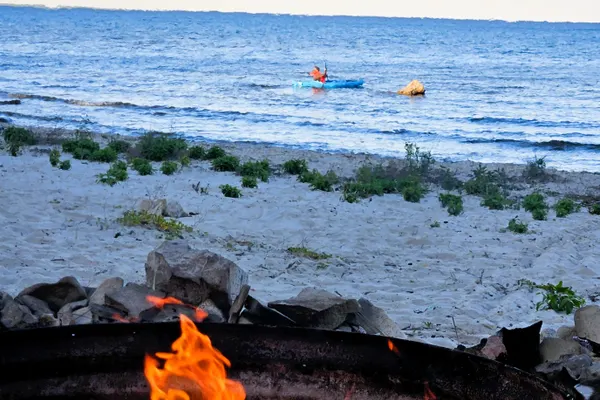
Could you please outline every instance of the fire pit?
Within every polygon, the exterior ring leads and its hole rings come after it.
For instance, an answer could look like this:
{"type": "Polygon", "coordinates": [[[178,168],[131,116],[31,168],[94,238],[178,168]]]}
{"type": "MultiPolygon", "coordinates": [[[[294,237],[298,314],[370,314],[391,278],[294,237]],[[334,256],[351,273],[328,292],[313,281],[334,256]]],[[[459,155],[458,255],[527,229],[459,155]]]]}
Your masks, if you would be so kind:
{"type": "MultiPolygon", "coordinates": [[[[547,399],[560,400],[573,398],[534,376],[496,362],[465,353],[411,341],[361,334],[310,329],[203,323],[195,325],[231,363],[227,376],[242,383],[248,399],[325,399],[329,400],[404,399],[542,400],[547,399]]],[[[149,388],[144,372],[145,355],[170,350],[172,344],[181,334],[179,322],[151,324],[109,324],[72,326],[4,332],[0,334],[0,398],[4,400],[49,399],[108,399],[112,400],[149,399],[149,388]]]]}

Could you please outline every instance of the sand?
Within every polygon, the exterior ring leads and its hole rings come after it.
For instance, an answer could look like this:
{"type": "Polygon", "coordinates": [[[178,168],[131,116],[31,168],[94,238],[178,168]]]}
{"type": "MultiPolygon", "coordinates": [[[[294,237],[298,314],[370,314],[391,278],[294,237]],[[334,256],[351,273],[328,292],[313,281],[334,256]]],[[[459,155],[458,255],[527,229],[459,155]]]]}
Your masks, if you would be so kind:
{"type": "MultiPolygon", "coordinates": [[[[108,277],[119,276],[130,282],[144,282],[144,264],[147,254],[164,241],[156,230],[123,227],[115,221],[142,198],[177,200],[186,211],[199,214],[180,220],[195,229],[188,239],[195,248],[212,250],[232,260],[248,272],[253,295],[265,302],[294,296],[305,286],[319,287],[347,297],[365,297],[386,311],[410,338],[449,347],[474,344],[503,327],[522,327],[543,319],[545,329],[572,324],[573,316],[534,309],[541,296],[517,283],[521,278],[541,283],[557,283],[560,279],[586,297],[595,293],[599,275],[600,245],[600,217],[589,214],[586,208],[565,218],[557,218],[551,209],[548,221],[535,221],[525,210],[492,211],[481,206],[479,197],[463,196],[466,211],[458,217],[450,217],[437,198],[440,188],[433,188],[420,203],[408,203],[399,195],[387,195],[353,204],[342,201],[340,192],[316,192],[290,175],[272,176],[268,183],[259,183],[258,189],[243,189],[242,199],[225,198],[218,189],[221,184],[241,185],[239,175],[212,171],[208,162],[196,161],[173,176],[162,175],[140,176],[130,169],[129,180],[112,187],[96,183],[96,175],[107,171],[108,164],[72,160],[72,169],[66,172],[50,166],[48,159],[49,146],[34,146],[17,158],[0,151],[0,289],[15,296],[22,288],[41,282],[54,282],[64,276],[73,275],[84,285],[95,286],[108,277]],[[297,245],[333,255],[329,260],[315,261],[290,254],[286,249],[297,245]],[[521,235],[504,230],[509,220],[517,215],[535,232],[521,235]],[[191,187],[198,182],[210,192],[201,195],[191,187]],[[431,226],[437,220],[440,227],[431,226]]],[[[330,168],[347,177],[364,161],[378,162],[378,156],[319,153],[244,143],[228,143],[222,147],[245,160],[268,158],[274,166],[292,158],[306,158],[311,166],[324,172],[330,168]]],[[[589,194],[598,193],[600,174],[556,172],[559,181],[539,187],[556,195],[568,193],[589,194]]],[[[465,178],[474,165],[468,162],[449,165],[465,178]]],[[[508,173],[518,174],[523,166],[503,164],[508,173]]],[[[534,190],[525,186],[523,194],[534,190]]]]}

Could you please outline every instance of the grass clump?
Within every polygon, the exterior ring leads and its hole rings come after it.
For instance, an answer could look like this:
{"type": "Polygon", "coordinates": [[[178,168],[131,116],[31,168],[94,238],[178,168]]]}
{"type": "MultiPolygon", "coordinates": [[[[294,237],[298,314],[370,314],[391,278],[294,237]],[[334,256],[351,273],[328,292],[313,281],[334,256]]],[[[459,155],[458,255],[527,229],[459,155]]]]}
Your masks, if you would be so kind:
{"type": "Polygon", "coordinates": [[[184,232],[193,232],[192,228],[174,219],[169,219],[165,218],[161,215],[152,214],[145,211],[141,211],[129,210],[124,213],[123,217],[117,219],[118,222],[126,226],[142,226],[158,230],[167,234],[167,240],[176,237],[181,238],[184,232]]]}
{"type": "Polygon", "coordinates": [[[593,215],[600,215],[600,203],[595,203],[591,205],[588,208],[589,213],[593,215]]]}
{"type": "Polygon", "coordinates": [[[334,171],[329,171],[325,174],[321,174],[320,172],[315,169],[312,171],[306,171],[298,176],[298,180],[303,183],[308,183],[312,190],[319,190],[329,192],[333,191],[333,185],[339,183],[339,179],[334,171]]]}
{"type": "Polygon", "coordinates": [[[117,161],[112,164],[107,173],[97,175],[97,182],[111,186],[113,186],[119,182],[125,181],[128,179],[127,164],[123,161],[117,161]]]}
{"type": "Polygon", "coordinates": [[[180,158],[180,163],[182,167],[189,167],[191,163],[189,156],[185,155],[180,158]]]}
{"type": "Polygon", "coordinates": [[[3,130],[3,138],[7,146],[9,152],[12,156],[16,157],[20,153],[21,147],[28,145],[34,145],[37,141],[35,137],[31,131],[25,128],[12,126],[10,126],[3,130]]]}
{"type": "Polygon", "coordinates": [[[300,175],[304,173],[309,171],[306,160],[302,159],[293,159],[286,161],[283,165],[283,170],[287,173],[293,175],[300,175]]]}
{"type": "Polygon", "coordinates": [[[220,185],[219,188],[220,188],[222,193],[225,197],[234,198],[239,198],[243,195],[242,194],[240,189],[234,186],[228,185],[230,184],[226,184],[224,185],[220,185]]]}
{"type": "Polygon", "coordinates": [[[563,198],[554,205],[554,209],[557,217],[562,218],[579,210],[580,206],[571,199],[567,198],[563,198]]]}
{"type": "Polygon", "coordinates": [[[319,253],[309,249],[305,247],[291,247],[286,250],[291,254],[301,257],[308,258],[315,260],[322,260],[332,258],[331,254],[323,253],[319,253]]]}
{"type": "Polygon", "coordinates": [[[257,188],[258,184],[257,179],[255,176],[243,176],[242,179],[241,183],[242,187],[247,188],[257,188]]]}
{"type": "Polygon", "coordinates": [[[482,197],[491,196],[502,192],[501,188],[505,185],[508,180],[508,178],[503,170],[488,171],[486,166],[479,165],[472,173],[472,178],[464,183],[464,189],[467,194],[474,195],[482,197]]]}
{"type": "Polygon", "coordinates": [[[495,193],[484,196],[481,202],[481,206],[486,207],[491,210],[502,210],[508,207],[514,203],[509,200],[500,192],[495,193]]]}
{"type": "Polygon", "coordinates": [[[52,149],[49,154],[49,161],[52,167],[58,167],[58,166],[60,163],[60,158],[61,154],[59,150],[57,149],[52,149]]]}
{"type": "Polygon", "coordinates": [[[532,161],[528,162],[522,174],[526,182],[531,183],[535,182],[539,182],[548,180],[549,176],[546,167],[545,157],[539,158],[535,157],[532,161]]]}
{"type": "Polygon", "coordinates": [[[158,132],[149,132],[142,137],[136,146],[141,156],[151,161],[155,161],[159,162],[177,158],[177,155],[187,149],[187,144],[184,139],[173,136],[175,135],[158,132]]]}
{"type": "Polygon", "coordinates": [[[64,160],[60,162],[58,166],[60,170],[70,170],[71,168],[71,161],[69,160],[64,160]]]}
{"type": "Polygon", "coordinates": [[[205,159],[206,155],[206,151],[204,147],[200,146],[193,146],[189,148],[188,155],[190,159],[197,160],[201,160],[205,159]]]}
{"type": "Polygon", "coordinates": [[[89,160],[93,153],[100,150],[100,145],[91,138],[87,133],[83,132],[79,132],[75,134],[75,138],[64,141],[62,145],[63,152],[71,153],[75,159],[84,160],[89,160]]]}
{"type": "Polygon", "coordinates": [[[114,150],[117,154],[126,153],[128,152],[131,146],[130,142],[123,140],[111,140],[108,145],[108,148],[114,150]]]}
{"type": "Polygon", "coordinates": [[[514,218],[509,221],[507,229],[513,233],[524,234],[528,232],[528,225],[525,223],[520,221],[516,218],[514,218]]]}
{"type": "Polygon", "coordinates": [[[527,286],[533,289],[538,289],[543,290],[537,294],[543,295],[543,299],[536,304],[536,310],[550,309],[559,312],[570,314],[574,309],[579,308],[585,305],[585,300],[583,297],[576,294],[571,287],[563,286],[563,282],[559,281],[556,285],[553,284],[539,285],[534,282],[527,280],[521,280],[518,284],[527,286]]]}
{"type": "Polygon", "coordinates": [[[137,171],[139,175],[143,176],[152,175],[154,172],[152,165],[148,160],[141,158],[134,158],[131,162],[133,170],[137,171]]]}
{"type": "Polygon", "coordinates": [[[535,192],[524,197],[522,205],[524,209],[532,213],[532,217],[536,220],[546,220],[549,207],[546,202],[543,195],[541,193],[535,192]]]}
{"type": "Polygon", "coordinates": [[[407,168],[411,175],[417,175],[423,177],[427,176],[429,174],[431,167],[435,162],[435,161],[430,152],[422,152],[416,144],[407,142],[405,145],[405,159],[407,164],[407,168]]]}
{"type": "Polygon", "coordinates": [[[439,193],[439,200],[443,208],[447,208],[449,215],[456,216],[460,215],[463,211],[463,201],[461,196],[455,195],[448,193],[439,193]]]}
{"type": "Polygon", "coordinates": [[[251,161],[245,163],[241,165],[239,169],[239,173],[244,177],[254,177],[261,180],[263,182],[268,182],[271,172],[270,168],[269,161],[265,159],[265,160],[253,162],[251,161]]]}
{"type": "Polygon", "coordinates": [[[91,161],[97,162],[101,162],[110,163],[115,161],[118,159],[118,155],[117,151],[110,147],[105,147],[107,148],[100,149],[93,152],[89,155],[87,159],[91,161]]]}
{"type": "Polygon", "coordinates": [[[226,154],[225,150],[218,146],[211,146],[206,152],[204,159],[209,160],[213,160],[222,157],[224,157],[226,154]]]}
{"type": "Polygon", "coordinates": [[[240,165],[240,161],[238,157],[231,155],[225,155],[217,158],[212,159],[212,167],[214,171],[227,172],[233,172],[237,171],[240,165]]]}
{"type": "Polygon", "coordinates": [[[173,175],[178,169],[178,165],[176,162],[172,161],[164,161],[162,164],[160,169],[163,174],[168,175],[173,175]]]}

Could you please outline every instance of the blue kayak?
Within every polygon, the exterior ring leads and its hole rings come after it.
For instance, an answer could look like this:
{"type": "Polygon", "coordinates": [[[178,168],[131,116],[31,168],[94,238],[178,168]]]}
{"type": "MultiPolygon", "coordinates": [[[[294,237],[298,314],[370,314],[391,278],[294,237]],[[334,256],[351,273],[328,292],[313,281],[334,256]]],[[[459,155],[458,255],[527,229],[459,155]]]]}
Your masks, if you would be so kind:
{"type": "Polygon", "coordinates": [[[303,87],[308,88],[336,89],[334,88],[357,88],[362,86],[364,82],[362,78],[357,80],[330,80],[323,83],[322,82],[313,80],[309,81],[302,81],[294,82],[293,87],[299,88],[303,87]]]}

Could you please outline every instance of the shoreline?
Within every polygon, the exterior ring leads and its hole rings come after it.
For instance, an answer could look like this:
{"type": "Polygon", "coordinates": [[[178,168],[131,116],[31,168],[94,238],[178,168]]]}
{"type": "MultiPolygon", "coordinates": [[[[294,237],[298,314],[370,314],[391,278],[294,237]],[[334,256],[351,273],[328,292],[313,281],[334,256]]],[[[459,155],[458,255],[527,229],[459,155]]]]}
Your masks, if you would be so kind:
{"type": "MultiPolygon", "coordinates": [[[[561,280],[593,304],[588,296],[595,294],[595,281],[600,275],[595,262],[599,257],[600,217],[589,213],[585,204],[581,210],[559,219],[551,208],[546,221],[536,221],[524,209],[491,210],[481,206],[481,197],[462,193],[464,213],[451,217],[438,199],[438,194],[447,192],[432,184],[420,202],[407,202],[400,193],[373,196],[352,204],[342,199],[342,191],[326,192],[312,189],[292,175],[277,172],[255,189],[242,188],[241,199],[224,198],[218,187],[226,183],[240,188],[239,174],[213,171],[209,161],[196,161],[170,176],[162,175],[156,162],[154,175],[142,176],[130,169],[127,181],[111,186],[96,183],[96,175],[107,172],[109,164],[77,160],[61,150],[61,158],[71,160],[72,168],[65,172],[51,166],[47,157],[51,146],[40,144],[26,149],[17,158],[0,151],[0,178],[3,182],[0,253],[1,289],[14,295],[26,287],[39,282],[53,282],[71,274],[88,286],[118,275],[128,282],[142,282],[146,255],[163,241],[154,230],[123,226],[116,221],[127,210],[135,208],[138,200],[164,198],[179,202],[186,211],[198,214],[178,219],[194,229],[188,240],[194,248],[211,250],[231,260],[248,272],[253,295],[265,302],[293,297],[305,286],[317,287],[349,297],[365,297],[386,311],[409,338],[440,345],[473,344],[503,328],[522,327],[543,319],[545,329],[572,324],[572,315],[550,311],[535,311],[535,304],[542,296],[518,283],[521,279],[554,284],[561,280]],[[301,247],[331,256],[319,261],[289,253],[289,247],[301,247]],[[529,225],[530,233],[518,234],[506,230],[508,222],[516,216],[529,225]],[[200,195],[191,187],[199,182],[209,193],[200,195]]],[[[342,178],[350,178],[361,164],[394,163],[402,159],[361,154],[339,154],[277,147],[262,144],[226,142],[218,144],[229,154],[239,157],[241,161],[268,159],[274,168],[291,159],[306,159],[310,168],[324,173],[331,169],[342,178]]],[[[599,197],[600,174],[547,170],[552,177],[547,183],[526,184],[520,177],[527,164],[485,164],[489,171],[503,167],[514,189],[510,192],[518,198],[537,190],[547,194],[549,205],[566,194],[599,197]]],[[[434,163],[433,168],[446,166],[461,180],[467,180],[479,162],[434,163]]],[[[50,142],[73,132],[33,128],[35,135],[50,142]]],[[[95,134],[94,139],[106,144],[110,135],[95,134]]],[[[136,137],[114,136],[123,140],[136,142],[136,137]]]]}

